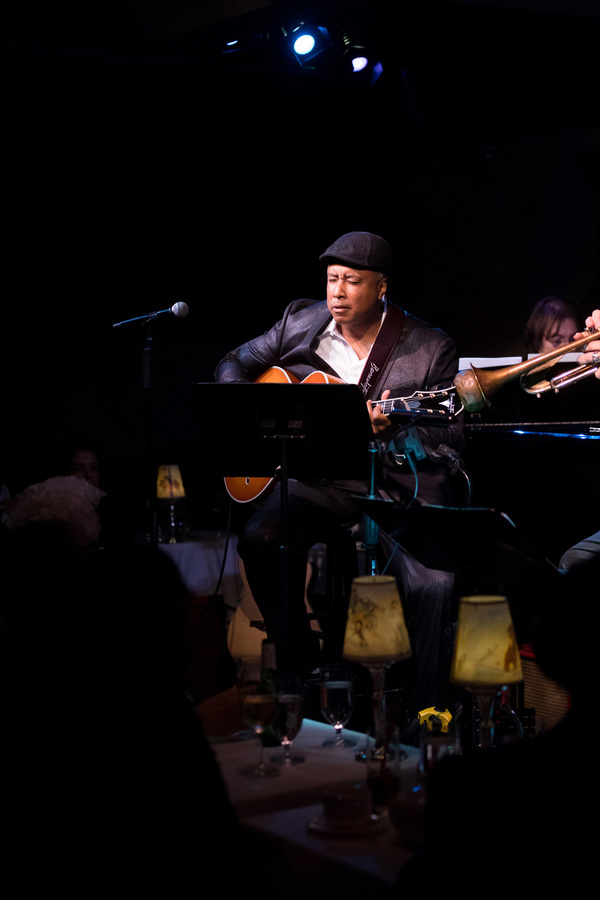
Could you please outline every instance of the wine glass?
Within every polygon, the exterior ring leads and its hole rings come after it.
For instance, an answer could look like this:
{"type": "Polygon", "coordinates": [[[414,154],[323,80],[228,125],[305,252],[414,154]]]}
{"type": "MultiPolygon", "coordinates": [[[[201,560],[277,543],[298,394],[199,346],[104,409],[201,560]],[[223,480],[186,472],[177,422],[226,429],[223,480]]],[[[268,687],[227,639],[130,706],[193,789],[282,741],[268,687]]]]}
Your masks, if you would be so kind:
{"type": "Polygon", "coordinates": [[[345,664],[334,664],[321,667],[320,685],[321,709],[324,719],[335,727],[335,739],[326,740],[322,746],[338,748],[355,746],[356,741],[344,738],[342,734],[343,726],[347,724],[354,710],[354,690],[353,675],[351,667],[345,664]]]}
{"type": "Polygon", "coordinates": [[[293,741],[299,732],[303,721],[303,692],[302,685],[299,679],[294,677],[281,677],[277,682],[278,696],[278,713],[273,725],[273,730],[281,742],[284,753],[271,757],[271,762],[277,765],[284,766],[299,764],[305,762],[305,757],[298,754],[291,755],[291,749],[293,741]]]}
{"type": "Polygon", "coordinates": [[[242,667],[238,672],[238,689],[240,704],[240,712],[242,720],[247,727],[251,729],[258,740],[259,748],[259,760],[256,764],[247,766],[240,770],[244,776],[257,778],[270,777],[279,774],[279,769],[266,763],[263,758],[262,734],[267,726],[272,725],[277,715],[278,707],[278,696],[272,685],[260,681],[260,659],[256,665],[242,667]]]}

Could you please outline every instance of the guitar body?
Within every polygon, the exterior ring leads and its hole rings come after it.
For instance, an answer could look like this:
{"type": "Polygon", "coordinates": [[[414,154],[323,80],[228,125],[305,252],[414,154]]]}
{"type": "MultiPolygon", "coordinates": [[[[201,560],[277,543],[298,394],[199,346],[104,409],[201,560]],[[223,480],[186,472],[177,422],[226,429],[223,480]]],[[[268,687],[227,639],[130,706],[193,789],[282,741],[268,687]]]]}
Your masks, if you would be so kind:
{"type": "MultiPolygon", "coordinates": [[[[244,503],[255,501],[274,486],[275,477],[226,476],[224,480],[227,491],[231,498],[237,502],[244,503]]],[[[344,384],[343,380],[336,377],[320,371],[311,372],[302,382],[297,377],[280,367],[272,367],[264,372],[256,379],[255,383],[300,383],[306,384],[313,383],[344,384]]]]}

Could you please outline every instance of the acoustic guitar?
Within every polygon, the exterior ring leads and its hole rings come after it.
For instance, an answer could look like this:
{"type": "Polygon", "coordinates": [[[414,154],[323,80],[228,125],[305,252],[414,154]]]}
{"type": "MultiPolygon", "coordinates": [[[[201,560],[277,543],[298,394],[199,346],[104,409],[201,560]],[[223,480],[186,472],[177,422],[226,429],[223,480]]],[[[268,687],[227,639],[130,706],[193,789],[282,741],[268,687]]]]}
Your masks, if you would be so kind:
{"type": "MultiPolygon", "coordinates": [[[[407,397],[389,398],[385,400],[368,401],[374,406],[379,405],[385,415],[390,416],[396,412],[409,413],[417,417],[452,418],[454,414],[455,392],[452,388],[429,391],[418,391],[407,397]]],[[[229,496],[238,503],[246,503],[255,501],[273,487],[276,480],[276,473],[271,476],[260,477],[240,476],[225,476],[224,481],[229,496]]],[[[345,384],[344,380],[321,371],[312,372],[300,382],[300,379],[281,367],[273,367],[268,369],[256,379],[255,383],[345,384]]]]}
{"type": "MultiPolygon", "coordinates": [[[[246,575],[243,561],[239,559],[239,569],[243,587],[242,597],[228,627],[227,634],[227,645],[230,655],[236,662],[245,657],[261,657],[262,641],[267,636],[261,614],[252,594],[246,575]]],[[[313,572],[313,564],[309,561],[307,565],[304,595],[304,600],[311,627],[315,631],[321,634],[321,626],[313,610],[308,597],[308,590],[313,572]]]]}

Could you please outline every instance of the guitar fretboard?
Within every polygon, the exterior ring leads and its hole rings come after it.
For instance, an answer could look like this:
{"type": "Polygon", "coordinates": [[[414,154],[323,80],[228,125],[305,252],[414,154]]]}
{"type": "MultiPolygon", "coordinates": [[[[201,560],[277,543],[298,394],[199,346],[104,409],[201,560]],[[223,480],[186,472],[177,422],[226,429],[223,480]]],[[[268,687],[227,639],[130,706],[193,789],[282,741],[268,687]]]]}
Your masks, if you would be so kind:
{"type": "Polygon", "coordinates": [[[456,393],[448,390],[440,390],[442,391],[416,392],[409,397],[401,397],[370,401],[373,406],[380,406],[384,415],[388,416],[395,412],[413,412],[418,415],[427,413],[431,414],[452,416],[455,410],[456,393]]]}

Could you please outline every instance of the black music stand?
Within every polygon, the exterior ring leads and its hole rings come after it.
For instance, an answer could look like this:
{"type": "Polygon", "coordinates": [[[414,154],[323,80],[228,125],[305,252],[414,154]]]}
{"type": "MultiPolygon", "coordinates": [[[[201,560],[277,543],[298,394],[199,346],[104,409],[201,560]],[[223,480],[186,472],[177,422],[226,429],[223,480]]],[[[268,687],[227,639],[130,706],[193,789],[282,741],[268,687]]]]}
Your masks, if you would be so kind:
{"type": "Polygon", "coordinates": [[[474,583],[482,580],[489,587],[495,579],[513,579],[519,582],[530,581],[532,566],[552,578],[558,570],[544,555],[538,546],[517,528],[508,515],[492,508],[465,507],[445,507],[414,502],[407,504],[398,501],[357,497],[357,502],[388,534],[429,568],[470,573],[474,583]]]}
{"type": "Polygon", "coordinates": [[[285,607],[283,621],[289,623],[290,593],[290,573],[287,522],[287,485],[289,477],[304,480],[339,479],[369,481],[369,447],[373,434],[366,405],[361,389],[356,385],[265,383],[196,383],[191,385],[192,403],[205,438],[205,448],[208,460],[223,476],[277,477],[281,487],[281,517],[285,607]],[[227,421],[227,426],[215,426],[215,421],[227,421]]]}
{"type": "Polygon", "coordinates": [[[194,383],[191,387],[193,405],[205,440],[207,453],[225,476],[271,477],[281,464],[283,455],[287,470],[284,474],[291,478],[366,478],[368,463],[367,451],[372,432],[365,401],[357,385],[265,383],[194,383]],[[229,422],[226,426],[214,426],[216,420],[229,422]]]}
{"type": "Polygon", "coordinates": [[[539,547],[520,530],[506,514],[490,508],[460,508],[362,498],[358,497],[357,502],[391,538],[411,553],[426,567],[457,573],[463,593],[482,593],[507,594],[515,617],[515,625],[519,631],[524,604],[531,611],[531,600],[539,600],[545,586],[555,585],[559,570],[548,560],[539,547]]]}

